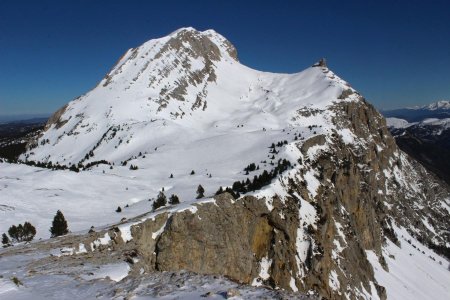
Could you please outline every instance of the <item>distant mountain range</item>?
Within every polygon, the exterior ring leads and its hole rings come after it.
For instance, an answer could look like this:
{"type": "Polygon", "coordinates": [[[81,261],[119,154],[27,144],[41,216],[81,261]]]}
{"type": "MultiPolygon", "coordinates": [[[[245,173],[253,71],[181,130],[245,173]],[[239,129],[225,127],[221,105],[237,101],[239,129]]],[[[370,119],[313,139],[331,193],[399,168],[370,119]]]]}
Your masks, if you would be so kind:
{"type": "Polygon", "coordinates": [[[390,110],[385,110],[380,112],[387,118],[396,118],[403,119],[409,122],[420,122],[426,119],[432,118],[441,119],[450,118],[450,101],[443,100],[432,103],[428,105],[405,108],[390,110]]]}
{"type": "Polygon", "coordinates": [[[43,121],[45,121],[49,118],[50,114],[21,114],[19,115],[0,115],[0,124],[10,123],[14,122],[27,123],[35,123],[43,121]]]}

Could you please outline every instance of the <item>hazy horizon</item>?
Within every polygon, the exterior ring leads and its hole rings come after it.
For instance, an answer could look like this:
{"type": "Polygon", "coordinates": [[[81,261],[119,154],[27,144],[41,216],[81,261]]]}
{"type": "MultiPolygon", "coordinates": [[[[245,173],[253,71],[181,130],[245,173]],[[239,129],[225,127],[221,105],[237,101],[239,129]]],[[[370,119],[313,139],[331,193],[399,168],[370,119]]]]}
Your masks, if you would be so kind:
{"type": "Polygon", "coordinates": [[[46,0],[38,2],[30,1],[0,2],[0,25],[2,29],[0,53],[0,114],[7,115],[44,113],[50,114],[71,100],[87,92],[98,83],[127,49],[138,46],[150,39],[162,37],[181,27],[191,26],[199,30],[214,29],[232,42],[237,49],[241,63],[257,70],[281,73],[295,73],[303,70],[325,56],[331,70],[348,82],[379,109],[389,109],[426,104],[440,100],[450,99],[450,56],[450,20],[447,16],[450,6],[445,0],[427,3],[420,1],[380,1],[373,3],[354,1],[322,3],[261,1],[257,3],[237,1],[209,4],[199,1],[175,1],[168,4],[131,1],[124,7],[120,1],[89,1],[65,2],[46,0]]]}

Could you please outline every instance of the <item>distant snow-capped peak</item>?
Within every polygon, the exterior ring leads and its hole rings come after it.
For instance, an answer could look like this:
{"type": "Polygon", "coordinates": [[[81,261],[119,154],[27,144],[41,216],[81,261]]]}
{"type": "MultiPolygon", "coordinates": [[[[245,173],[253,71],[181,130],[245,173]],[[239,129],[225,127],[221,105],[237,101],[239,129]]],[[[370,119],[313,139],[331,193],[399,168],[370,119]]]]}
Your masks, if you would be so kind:
{"type": "Polygon", "coordinates": [[[416,106],[410,107],[407,109],[418,110],[446,110],[450,109],[450,101],[446,100],[439,100],[441,101],[434,102],[430,104],[420,106],[416,106]]]}
{"type": "Polygon", "coordinates": [[[433,110],[442,109],[450,109],[450,101],[444,100],[439,101],[435,102],[423,107],[425,109],[433,110]]]}

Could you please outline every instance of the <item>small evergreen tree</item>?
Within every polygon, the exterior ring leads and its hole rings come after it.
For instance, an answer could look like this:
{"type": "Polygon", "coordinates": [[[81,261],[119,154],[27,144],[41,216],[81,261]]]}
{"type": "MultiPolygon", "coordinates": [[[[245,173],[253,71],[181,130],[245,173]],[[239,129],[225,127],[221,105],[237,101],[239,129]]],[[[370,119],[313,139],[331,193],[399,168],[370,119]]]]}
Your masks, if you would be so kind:
{"type": "Polygon", "coordinates": [[[33,239],[36,234],[36,229],[31,223],[27,222],[25,222],[23,228],[23,235],[22,239],[25,241],[29,241],[33,240],[33,239]]]}
{"type": "Polygon", "coordinates": [[[156,200],[153,203],[153,210],[155,210],[161,207],[166,205],[167,203],[167,199],[163,191],[160,191],[158,195],[156,200]]]}
{"type": "Polygon", "coordinates": [[[64,216],[60,210],[58,210],[54,218],[52,223],[52,227],[50,229],[51,236],[52,238],[64,235],[68,233],[68,226],[64,216]]]}
{"type": "Polygon", "coordinates": [[[169,199],[169,204],[174,205],[179,204],[180,202],[178,196],[174,194],[173,193],[169,199]]]}
{"type": "Polygon", "coordinates": [[[220,187],[216,193],[215,195],[218,195],[224,193],[224,191],[221,185],[220,187]]]}
{"type": "Polygon", "coordinates": [[[120,213],[122,210],[120,206],[118,206],[118,208],[116,210],[117,213],[120,213]]]}
{"type": "Polygon", "coordinates": [[[204,189],[200,184],[197,189],[197,199],[203,198],[204,196],[205,189],[204,191],[204,189]]]}
{"type": "Polygon", "coordinates": [[[18,230],[17,226],[13,225],[8,229],[8,233],[12,240],[12,241],[16,241],[16,243],[19,239],[18,230]]]}
{"type": "Polygon", "coordinates": [[[4,246],[8,246],[10,243],[10,241],[8,237],[4,232],[2,235],[2,243],[4,246]]]}
{"type": "Polygon", "coordinates": [[[193,169],[190,174],[190,175],[194,175],[195,173],[195,171],[193,169]]]}
{"type": "Polygon", "coordinates": [[[171,173],[169,178],[173,178],[174,177],[173,174],[172,175],[171,173]]]}

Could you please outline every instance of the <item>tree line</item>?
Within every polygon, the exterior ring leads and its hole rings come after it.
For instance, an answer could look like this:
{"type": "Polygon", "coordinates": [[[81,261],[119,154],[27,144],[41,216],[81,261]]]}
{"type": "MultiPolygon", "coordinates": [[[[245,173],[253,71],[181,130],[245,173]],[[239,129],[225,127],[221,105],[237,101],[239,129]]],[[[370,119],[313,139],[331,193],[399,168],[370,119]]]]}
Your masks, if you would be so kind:
{"type": "MultiPolygon", "coordinates": [[[[2,241],[3,247],[11,246],[15,243],[25,242],[29,242],[33,240],[36,234],[36,228],[29,222],[24,222],[24,224],[12,225],[8,230],[8,235],[5,233],[2,234],[2,241]]],[[[52,222],[52,226],[50,228],[51,238],[61,236],[67,234],[69,231],[67,222],[62,212],[58,210],[52,222]]]]}

